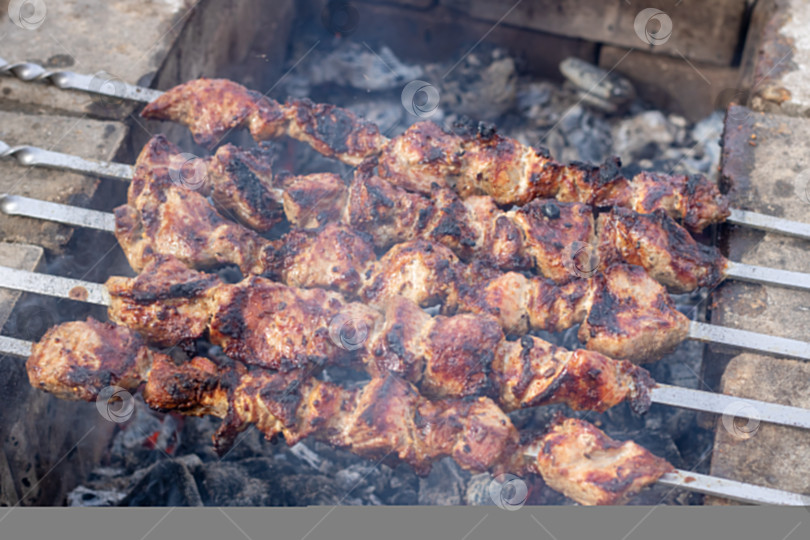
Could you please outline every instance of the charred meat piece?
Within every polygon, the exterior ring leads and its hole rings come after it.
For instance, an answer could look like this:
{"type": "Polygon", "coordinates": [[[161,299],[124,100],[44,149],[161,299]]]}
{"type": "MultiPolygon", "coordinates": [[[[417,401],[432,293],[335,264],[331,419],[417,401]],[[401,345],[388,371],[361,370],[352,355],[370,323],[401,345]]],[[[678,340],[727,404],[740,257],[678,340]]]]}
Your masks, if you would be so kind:
{"type": "Polygon", "coordinates": [[[689,319],[676,310],[668,293],[639,266],[615,265],[594,276],[590,308],[579,330],[579,339],[589,347],[615,358],[625,358],[644,363],[658,358],[672,351],[689,335],[689,319]]]}
{"type": "Polygon", "coordinates": [[[262,141],[285,135],[306,143],[325,155],[338,158],[351,165],[357,165],[367,157],[376,154],[387,141],[376,125],[363,121],[347,110],[327,104],[315,104],[308,100],[295,100],[282,104],[230,81],[219,79],[198,79],[173,88],[145,107],[141,114],[146,118],[174,121],[188,126],[198,144],[212,149],[233,129],[248,128],[255,140],[262,141]]]}
{"type": "Polygon", "coordinates": [[[32,352],[27,361],[27,371],[30,384],[64,399],[94,400],[104,387],[116,385],[126,388],[136,388],[145,377],[157,353],[146,347],[140,338],[127,329],[89,318],[84,322],[78,321],[66,323],[51,328],[32,348],[32,352]]]}
{"type": "Polygon", "coordinates": [[[619,260],[644,267],[654,279],[665,285],[673,292],[688,292],[700,287],[713,287],[723,279],[727,262],[716,248],[698,243],[664,211],[660,209],[651,214],[641,214],[622,208],[615,208],[609,212],[600,216],[597,224],[599,241],[599,255],[604,263],[619,260]]]}
{"type": "Polygon", "coordinates": [[[283,204],[282,199],[283,191],[276,186],[270,158],[265,151],[260,148],[249,151],[242,150],[230,144],[226,144],[218,149],[215,155],[202,161],[204,165],[197,165],[191,160],[194,167],[206,167],[198,173],[206,175],[203,183],[202,192],[211,196],[218,209],[227,216],[232,216],[243,225],[260,232],[267,232],[284,220],[283,204]]]}
{"type": "Polygon", "coordinates": [[[529,470],[540,474],[549,486],[583,505],[613,505],[625,503],[642,489],[658,480],[664,474],[674,470],[672,465],[631,441],[621,442],[612,439],[593,425],[577,419],[559,417],[548,429],[545,435],[529,446],[540,451],[536,460],[529,465],[529,470]]]}
{"type": "Polygon", "coordinates": [[[524,336],[520,341],[502,341],[496,354],[493,369],[500,393],[500,402],[506,411],[558,403],[563,403],[575,410],[592,410],[602,412],[626,400],[639,412],[645,412],[650,406],[649,390],[655,385],[647,371],[627,361],[617,361],[592,351],[581,350],[571,351],[553,345],[533,336],[524,336]]]}

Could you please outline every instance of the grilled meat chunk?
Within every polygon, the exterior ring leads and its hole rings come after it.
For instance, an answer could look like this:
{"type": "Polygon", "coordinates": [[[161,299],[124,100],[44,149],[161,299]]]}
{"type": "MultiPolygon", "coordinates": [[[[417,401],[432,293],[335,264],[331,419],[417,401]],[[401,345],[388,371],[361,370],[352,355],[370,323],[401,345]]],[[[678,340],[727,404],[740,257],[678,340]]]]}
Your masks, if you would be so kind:
{"type": "Polygon", "coordinates": [[[575,410],[592,410],[602,412],[626,400],[630,401],[632,407],[639,412],[646,411],[651,404],[649,391],[655,385],[647,371],[627,361],[616,361],[593,351],[577,350],[573,352],[531,336],[524,336],[520,341],[503,341],[496,353],[492,368],[500,392],[499,401],[506,411],[558,403],[563,403],[575,410]]]}
{"type": "Polygon", "coordinates": [[[62,324],[49,329],[39,342],[34,344],[26,365],[30,384],[64,399],[94,400],[103,388],[113,384],[126,388],[136,388],[145,377],[155,357],[162,355],[144,346],[144,342],[136,335],[124,328],[89,318],[85,322],[77,321],[62,324]]]}
{"type": "Polygon", "coordinates": [[[665,285],[673,292],[688,292],[700,287],[713,287],[723,279],[727,262],[716,248],[698,243],[668,215],[662,209],[650,214],[639,214],[623,208],[615,208],[609,212],[600,216],[597,225],[599,232],[599,254],[604,263],[619,260],[644,267],[654,279],[665,285]]]}
{"type": "Polygon", "coordinates": [[[577,419],[559,417],[548,429],[545,435],[530,447],[540,450],[536,460],[529,465],[529,470],[540,474],[549,486],[583,505],[613,505],[625,503],[642,489],[658,480],[663,474],[673,471],[672,465],[631,441],[621,442],[613,440],[595,426],[577,419]]]}
{"type": "Polygon", "coordinates": [[[351,165],[357,165],[367,157],[378,152],[378,148],[387,142],[376,125],[363,121],[347,110],[327,104],[316,104],[308,100],[291,100],[284,105],[230,81],[219,79],[198,79],[171,89],[145,107],[141,114],[146,118],[175,121],[188,126],[198,144],[212,149],[234,128],[248,128],[255,140],[261,141],[285,135],[307,143],[326,156],[336,157],[351,165]]]}

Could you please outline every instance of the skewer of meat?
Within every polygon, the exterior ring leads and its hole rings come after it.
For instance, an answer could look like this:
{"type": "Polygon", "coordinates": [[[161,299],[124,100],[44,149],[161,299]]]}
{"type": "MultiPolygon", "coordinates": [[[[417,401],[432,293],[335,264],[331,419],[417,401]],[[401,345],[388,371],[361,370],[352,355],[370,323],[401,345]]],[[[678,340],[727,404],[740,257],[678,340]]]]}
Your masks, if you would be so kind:
{"type": "MultiPolygon", "coordinates": [[[[275,174],[257,157],[262,152],[247,152],[225,145],[211,158],[189,160],[190,180],[182,172],[186,157],[164,139],[156,138],[143,151],[138,163],[148,170],[139,169],[135,183],[141,187],[130,189],[129,204],[118,209],[119,241],[137,249],[128,251],[133,266],[138,267],[138,258],[172,247],[174,255],[202,265],[238,264],[244,273],[262,271],[264,241],[227,220],[204,202],[209,194],[222,212],[260,231],[266,231],[279,221],[281,204],[290,221],[305,229],[319,228],[331,221],[341,221],[369,233],[379,249],[417,237],[450,245],[463,259],[480,258],[502,269],[538,268],[541,273],[558,281],[568,281],[572,276],[595,271],[593,260],[606,264],[617,259],[639,264],[675,291],[691,290],[699,286],[713,286],[721,279],[728,278],[810,290],[810,279],[803,274],[741,264],[725,260],[715,249],[696,243],[686,231],[661,211],[643,216],[618,207],[594,222],[588,206],[536,200],[517,211],[501,212],[488,197],[471,197],[462,202],[451,190],[438,189],[432,198],[396,188],[376,177],[359,174],[348,189],[336,175],[324,174],[297,177],[275,174]],[[192,187],[193,194],[178,193],[179,187],[192,187]],[[206,240],[214,244],[206,249],[206,240]]],[[[65,208],[8,195],[0,197],[0,210],[6,213],[60,220],[68,224],[109,229],[109,219],[102,213],[65,208]]],[[[51,164],[100,173],[111,168],[124,169],[117,177],[132,179],[132,169],[124,165],[98,163],[60,154],[58,160],[51,155],[51,164]]]]}
{"type": "MultiPolygon", "coordinates": [[[[517,210],[502,212],[489,197],[471,197],[463,201],[450,190],[438,189],[431,198],[394,187],[376,177],[358,173],[348,188],[337,175],[319,174],[301,177],[279,174],[273,176],[270,168],[252,153],[225,146],[213,157],[206,189],[227,208],[242,208],[240,221],[276,220],[279,210],[271,204],[267,213],[261,214],[264,203],[283,192],[283,210],[293,227],[315,230],[334,220],[371,237],[376,248],[382,250],[400,242],[421,238],[448,246],[464,260],[478,259],[503,270],[536,269],[540,274],[562,284],[581,274],[594,274],[593,262],[580,260],[584,256],[595,255],[600,265],[623,261],[644,267],[653,277],[675,292],[685,292],[702,286],[711,287],[728,277],[810,289],[810,277],[803,274],[746,266],[726,260],[717,249],[698,243],[662,210],[643,215],[618,207],[595,220],[589,205],[537,199],[517,210]],[[228,170],[257,171],[237,174],[228,170]]],[[[211,208],[201,214],[204,193],[180,194],[171,163],[180,150],[158,135],[142,150],[128,194],[128,204],[116,210],[119,242],[123,245],[143,231],[153,234],[173,231],[165,225],[175,213],[200,216],[192,223],[188,218],[178,222],[187,226],[181,235],[174,234],[170,244],[189,244],[181,238],[199,236],[202,218],[215,216],[211,208]]],[[[232,232],[215,234],[249,243],[246,232],[231,226],[232,232]]],[[[226,245],[214,250],[219,256],[234,249],[226,245]]],[[[245,271],[245,254],[234,261],[245,271]]],[[[153,238],[149,244],[167,243],[153,238]]]]}
{"type": "MultiPolygon", "coordinates": [[[[401,147],[414,150],[405,157],[396,154],[393,159],[411,167],[416,160],[417,172],[427,179],[436,170],[451,174],[448,183],[474,193],[484,192],[508,201],[521,196],[554,196],[563,201],[585,201],[598,205],[623,204],[644,214],[660,208],[698,232],[709,223],[726,222],[810,240],[810,225],[744,210],[728,208],[728,203],[704,177],[642,173],[629,182],[617,174],[618,160],[614,158],[599,166],[573,163],[565,167],[552,162],[545,150],[528,149],[510,138],[496,137],[492,126],[480,125],[473,130],[461,129],[462,147],[471,146],[471,155],[501,159],[489,161],[485,159],[478,165],[464,167],[459,183],[456,161],[463,156],[448,154],[440,143],[437,147],[420,132],[437,130],[429,124],[414,128],[413,142],[401,135],[401,147]],[[541,171],[525,171],[527,163],[540,163],[541,171]],[[546,184],[537,186],[542,179],[546,184]]],[[[308,143],[328,155],[339,155],[344,162],[355,164],[373,154],[380,143],[386,148],[396,146],[380,136],[378,129],[344,110],[328,105],[315,105],[307,100],[295,101],[283,105],[228,81],[201,79],[172,89],[172,100],[167,99],[150,114],[180,120],[190,126],[200,142],[214,144],[231,129],[248,126],[256,138],[280,136],[283,132],[308,143]],[[186,94],[193,98],[190,104],[170,102],[186,94]],[[231,100],[221,103],[215,102],[219,97],[231,100]],[[223,111],[234,115],[224,119],[223,111]]],[[[50,70],[33,63],[0,61],[0,73],[11,74],[25,81],[58,81],[58,86],[147,103],[160,99],[166,93],[121,82],[112,93],[106,86],[97,88],[87,84],[91,77],[64,70],[50,70]]],[[[0,157],[16,156],[21,163],[65,166],[76,165],[76,160],[61,161],[60,154],[27,146],[10,146],[0,141],[0,157]]],[[[81,166],[105,176],[122,177],[122,171],[85,160],[81,166]]],[[[451,140],[450,151],[459,143],[451,140]]]]}
{"type": "Polygon", "coordinates": [[[521,341],[507,341],[497,321],[486,315],[431,316],[405,298],[392,298],[380,309],[346,301],[340,294],[319,289],[298,289],[253,276],[235,284],[225,284],[216,276],[191,270],[172,258],[150,266],[136,278],[111,277],[106,284],[111,298],[109,313],[111,321],[136,331],[151,343],[170,347],[206,335],[213,344],[220,346],[226,355],[247,365],[283,371],[311,372],[327,364],[361,364],[373,377],[393,373],[417,384],[425,395],[432,397],[496,396],[506,410],[563,402],[573,409],[605,410],[627,399],[639,411],[649,406],[649,373],[627,361],[615,361],[590,350],[567,351],[535,337],[525,336],[521,341]]]}
{"type": "MultiPolygon", "coordinates": [[[[517,342],[505,342],[492,317],[468,315],[432,318],[404,298],[394,298],[382,312],[361,304],[346,304],[339,295],[322,290],[295,289],[254,277],[232,286],[223,285],[219,278],[191,271],[176,261],[169,261],[145,277],[110,279],[117,292],[117,315],[152,339],[182,344],[206,331],[232,355],[250,364],[306,373],[332,362],[359,364],[372,374],[394,372],[417,381],[432,395],[468,395],[479,391],[498,396],[508,409],[563,402],[575,409],[603,410],[626,399],[640,413],[652,402],[718,414],[743,403],[755,412],[755,420],[810,429],[810,414],[803,409],[661,384],[650,385],[647,373],[626,362],[614,361],[588,350],[568,351],[527,335],[517,342]],[[458,336],[473,336],[466,342],[458,336]],[[206,319],[207,311],[216,311],[206,319]]],[[[108,306],[112,304],[110,292],[100,284],[0,267],[0,286],[108,306]]],[[[0,349],[24,353],[24,345],[0,336],[0,349]]],[[[809,345],[783,339],[786,355],[794,348],[809,345]]],[[[750,339],[775,339],[755,334],[750,339]]]]}
{"type": "MultiPolygon", "coordinates": [[[[130,204],[118,209],[118,238],[133,267],[139,271],[158,255],[174,255],[192,267],[205,268],[231,263],[238,264],[245,274],[260,273],[293,286],[331,288],[375,305],[394,295],[404,295],[425,307],[440,302],[448,315],[459,310],[493,314],[509,335],[521,335],[531,328],[558,331],[585,321],[579,336],[589,347],[614,357],[646,362],[658,358],[687,337],[734,345],[771,354],[804,357],[802,344],[786,344],[769,336],[750,335],[691,322],[677,312],[665,293],[642,272],[607,263],[591,270],[598,270],[589,280],[577,279],[560,287],[541,279],[493,272],[481,264],[462,266],[448,248],[421,240],[396,246],[378,262],[371,246],[362,235],[336,225],[328,225],[316,233],[290,232],[278,241],[270,241],[220,215],[199,191],[176,181],[169,166],[177,148],[158,136],[145,147],[130,192],[130,204]]],[[[222,147],[215,158],[219,165],[207,168],[210,179],[215,177],[213,170],[254,170],[256,174],[216,176],[214,192],[237,193],[239,185],[266,185],[273,172],[239,149],[222,147]]],[[[103,214],[50,204],[47,209],[29,215],[53,219],[59,216],[73,224],[92,224],[110,230],[103,214]]],[[[301,209],[307,193],[330,201],[315,179],[309,177],[293,182],[309,184],[286,192],[297,204],[287,204],[301,209]]],[[[18,198],[4,199],[0,207],[6,210],[22,202],[18,198]]],[[[571,259],[565,267],[574,276],[577,262],[571,259]]],[[[336,193],[347,192],[342,182],[336,193]]]]}
{"type": "Polygon", "coordinates": [[[600,206],[620,205],[645,214],[660,208],[683,222],[691,229],[700,231],[709,224],[723,221],[729,216],[728,201],[704,176],[669,175],[641,173],[631,181],[619,175],[618,163],[611,161],[600,167],[577,163],[566,166],[554,161],[545,150],[536,150],[495,132],[491,125],[466,126],[458,133],[448,133],[432,122],[421,122],[413,125],[401,135],[390,140],[381,135],[377,126],[358,118],[349,111],[331,105],[315,104],[308,100],[292,100],[282,104],[227,80],[198,79],[172,88],[146,106],[141,113],[144,118],[174,121],[188,126],[198,144],[210,147],[217,145],[226,133],[236,128],[248,128],[255,140],[261,141],[285,135],[306,143],[325,155],[337,158],[350,165],[357,165],[370,158],[377,158],[380,176],[397,186],[423,193],[430,193],[434,185],[455,189],[462,198],[474,195],[489,195],[500,205],[525,204],[536,198],[556,198],[562,202],[578,202],[600,206]]]}
{"type": "Polygon", "coordinates": [[[427,474],[435,461],[450,455],[464,470],[540,474],[548,479],[549,485],[583,504],[621,504],[674,468],[631,441],[619,443],[584,421],[558,418],[547,433],[521,445],[519,434],[507,416],[489,398],[426,400],[413,385],[391,375],[375,377],[356,390],[297,374],[247,368],[237,362],[223,367],[202,356],[178,365],[169,357],[146,346],[137,335],[124,328],[91,320],[55,326],[34,346],[26,364],[31,384],[65,399],[96,400],[101,389],[111,384],[133,391],[143,384],[144,401],[155,409],[197,416],[212,415],[225,419],[213,438],[220,455],[229,449],[237,434],[252,424],[270,440],[282,435],[289,446],[309,436],[369,459],[387,461],[400,460],[412,466],[419,475],[427,474]],[[523,457],[529,445],[539,445],[547,450],[537,459],[523,457]],[[592,478],[583,477],[585,467],[594,470],[592,478]]]}
{"type": "Polygon", "coordinates": [[[489,399],[426,401],[409,384],[392,377],[374,378],[363,388],[350,390],[312,379],[290,383],[289,376],[258,369],[249,370],[239,364],[217,365],[203,357],[178,365],[168,357],[144,346],[139,337],[126,329],[90,320],[56,326],[36,345],[0,337],[0,352],[30,357],[27,364],[31,384],[65,399],[98,399],[99,392],[110,383],[133,391],[144,382],[144,397],[151,407],[191,415],[213,415],[226,419],[214,437],[216,450],[223,454],[238,432],[251,423],[271,439],[281,433],[290,445],[304,436],[311,436],[366,457],[390,459],[395,456],[414,465],[418,473],[426,472],[437,455],[452,455],[466,469],[540,474],[548,485],[582,504],[620,504],[653,482],[756,504],[808,505],[806,496],[679,470],[672,471],[671,465],[630,441],[619,443],[584,421],[557,416],[542,435],[523,435],[517,446],[514,427],[489,399]],[[500,450],[505,447],[515,448],[510,454],[500,450]]]}

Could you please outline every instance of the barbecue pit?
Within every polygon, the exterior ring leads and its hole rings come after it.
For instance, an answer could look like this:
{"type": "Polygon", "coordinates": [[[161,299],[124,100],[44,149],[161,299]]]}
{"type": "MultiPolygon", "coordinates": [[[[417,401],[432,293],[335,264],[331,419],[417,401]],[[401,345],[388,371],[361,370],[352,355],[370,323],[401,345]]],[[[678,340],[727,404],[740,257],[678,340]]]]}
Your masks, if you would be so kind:
{"type": "MultiPolygon", "coordinates": [[[[550,146],[554,157],[563,162],[575,160],[601,161],[620,143],[630,167],[713,174],[718,164],[719,148],[715,143],[722,128],[722,115],[706,115],[717,104],[713,96],[695,110],[663,111],[643,101],[630,101],[628,109],[613,111],[580,102],[583,90],[571,82],[561,84],[558,65],[571,51],[593,61],[594,55],[585,54],[588,44],[523,29],[498,27],[492,37],[455,64],[468,48],[439,30],[439,44],[426,45],[427,37],[410,53],[398,39],[375,35],[383,25],[353,23],[355,13],[381,18],[401,17],[401,26],[418,25],[428,28],[448,28],[447,14],[460,6],[403,6],[334,3],[301,10],[291,27],[289,45],[274,44],[275,49],[285,49],[286,67],[297,66],[279,81],[272,97],[301,96],[345,106],[382,126],[390,138],[424,117],[448,125],[465,114],[495,122],[500,133],[515,137],[525,144],[550,146]],[[553,61],[522,54],[519,37],[531,36],[539,43],[560,43],[565,54],[553,61]],[[442,83],[420,88],[424,95],[404,104],[403,81],[421,78],[442,83]],[[432,106],[432,91],[439,93],[439,106],[432,106]],[[440,76],[452,68],[454,72],[444,80],[440,76]],[[687,118],[706,118],[694,124],[687,118]],[[363,78],[368,70],[378,76],[363,78]],[[388,87],[367,88],[372,83],[388,87]],[[637,140],[650,138],[652,145],[637,140]]],[[[159,504],[174,497],[187,504],[298,504],[323,503],[396,504],[487,503],[490,476],[471,476],[449,461],[440,462],[428,478],[419,478],[405,467],[390,468],[362,460],[316,443],[303,443],[290,449],[259,442],[255,432],[246,436],[245,448],[216,463],[206,445],[214,425],[209,422],[154,415],[140,405],[135,405],[135,419],[110,440],[101,436],[99,446],[109,448],[107,459],[91,458],[93,464],[102,463],[68,499],[73,504],[159,504]],[[225,475],[244,475],[246,488],[199,490],[203,485],[221,486],[225,475]],[[271,471],[257,477],[256,468],[271,471]]],[[[625,405],[601,415],[587,415],[620,439],[632,439],[687,470],[708,474],[713,431],[693,413],[657,405],[643,417],[635,416],[625,405]]],[[[93,247],[76,257],[78,247],[98,245],[88,238],[103,239],[103,234],[80,230],[64,256],[50,257],[46,272],[102,282],[108,274],[129,274],[123,258],[91,276],[83,266],[69,267],[93,255],[93,247]]],[[[697,388],[704,383],[702,347],[692,342],[650,369],[656,380],[697,388]]],[[[24,319],[13,315],[6,327],[19,338],[38,339],[26,321],[48,320],[37,329],[62,321],[82,318],[88,311],[85,305],[62,302],[70,308],[48,309],[40,297],[25,298],[18,306],[32,305],[24,319]]],[[[277,163],[297,174],[331,171],[348,176],[350,169],[298,145],[276,144],[277,163]]],[[[209,72],[190,69],[177,60],[167,60],[156,81],[162,89],[209,72]],[[170,66],[181,66],[184,77],[172,79],[170,66]]],[[[702,497],[660,486],[644,492],[635,502],[700,503],[702,497]]],[[[107,180],[92,204],[98,211],[110,212],[108,201],[124,199],[122,184],[107,180]]],[[[517,412],[513,417],[517,427],[547,424],[554,407],[517,412]]],[[[706,296],[699,294],[677,298],[678,306],[696,320],[705,320],[706,296]]],[[[199,156],[205,151],[191,143],[184,131],[162,124],[145,124],[148,131],[169,131],[171,140],[199,156]]],[[[131,164],[147,139],[145,131],[136,130],[130,136],[129,153],[120,150],[114,161],[131,164]]],[[[565,499],[539,483],[531,485],[532,503],[562,503],[565,499]]],[[[487,18],[477,5],[468,11],[471,30],[487,18]]],[[[350,382],[356,375],[327,369],[328,378],[350,382]]],[[[578,345],[573,330],[557,338],[569,348],[578,345]]],[[[233,134],[234,142],[250,145],[245,135],[233,134]]],[[[260,77],[240,79],[261,88],[260,77]]],[[[234,69],[209,73],[240,73],[234,69]]],[[[694,61],[712,60],[696,55],[694,61]]],[[[710,233],[700,239],[709,243],[710,233]]]]}

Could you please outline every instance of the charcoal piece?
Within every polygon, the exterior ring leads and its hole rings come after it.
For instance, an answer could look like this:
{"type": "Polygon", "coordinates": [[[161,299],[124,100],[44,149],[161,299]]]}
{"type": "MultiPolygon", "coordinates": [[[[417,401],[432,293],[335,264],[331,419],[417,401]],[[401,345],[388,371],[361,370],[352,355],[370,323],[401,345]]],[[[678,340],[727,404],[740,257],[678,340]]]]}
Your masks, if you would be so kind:
{"type": "Polygon", "coordinates": [[[466,485],[469,474],[464,472],[449,458],[444,458],[435,464],[428,476],[419,479],[418,505],[461,505],[463,495],[466,491],[466,485]]]}
{"type": "Polygon", "coordinates": [[[145,476],[135,485],[121,502],[121,506],[202,506],[203,504],[195,479],[184,464],[177,460],[168,460],[159,462],[153,466],[145,476]]]}

